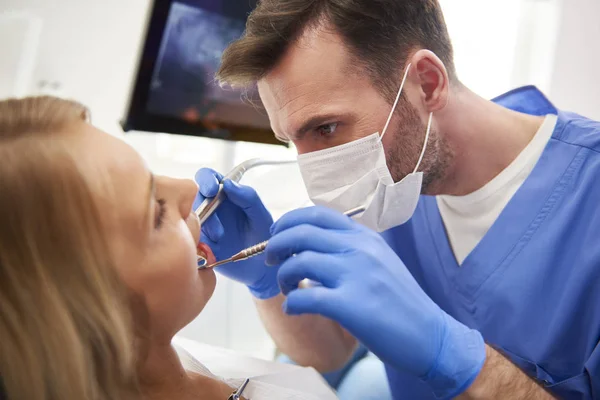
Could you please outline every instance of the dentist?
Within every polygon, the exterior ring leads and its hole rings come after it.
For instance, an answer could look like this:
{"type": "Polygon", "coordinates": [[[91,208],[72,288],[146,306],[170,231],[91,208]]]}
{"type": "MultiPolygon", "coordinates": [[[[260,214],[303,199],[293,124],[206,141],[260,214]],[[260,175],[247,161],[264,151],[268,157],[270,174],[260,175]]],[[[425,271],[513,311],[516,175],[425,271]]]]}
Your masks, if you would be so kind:
{"type": "MultiPolygon", "coordinates": [[[[292,211],[275,223],[253,189],[224,181],[227,200],[203,227],[203,236],[220,260],[245,247],[270,238],[266,254],[237,265],[221,267],[218,272],[249,286],[265,325],[280,349],[299,363],[326,371],[341,367],[360,340],[384,362],[395,399],[461,398],[466,399],[591,399],[600,392],[600,245],[600,184],[600,124],[577,115],[557,110],[535,87],[521,88],[487,102],[461,84],[454,70],[452,48],[439,4],[431,0],[324,0],[319,2],[263,0],[249,17],[246,34],[226,50],[219,74],[220,82],[247,87],[256,83],[276,136],[296,144],[300,169],[311,200],[321,206],[292,211]],[[368,209],[352,221],[341,213],[363,204],[368,209]],[[316,287],[298,288],[304,277],[320,283],[316,287]]],[[[196,176],[200,188],[197,203],[216,194],[220,173],[203,168],[196,176]]]]}

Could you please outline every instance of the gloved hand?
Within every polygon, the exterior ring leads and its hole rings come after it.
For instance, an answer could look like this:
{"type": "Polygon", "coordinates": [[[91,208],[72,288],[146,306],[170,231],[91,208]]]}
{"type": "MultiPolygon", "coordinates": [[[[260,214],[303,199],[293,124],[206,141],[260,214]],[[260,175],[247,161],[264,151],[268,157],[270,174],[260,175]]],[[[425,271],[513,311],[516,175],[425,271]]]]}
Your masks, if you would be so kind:
{"type": "Polygon", "coordinates": [[[482,368],[485,358],[485,345],[480,333],[463,325],[441,310],[423,291],[400,259],[381,236],[338,213],[320,206],[291,211],[275,223],[271,230],[273,235],[266,249],[267,265],[281,265],[278,277],[282,292],[288,296],[283,309],[290,315],[305,314],[320,314],[338,322],[381,359],[396,369],[410,373],[427,382],[439,398],[450,398],[458,395],[468,388],[482,368]],[[306,289],[298,289],[298,284],[304,277],[322,284],[306,289]]]}
{"type": "MultiPolygon", "coordinates": [[[[247,186],[242,186],[230,180],[225,180],[224,185],[225,199],[214,214],[203,224],[202,229],[201,240],[210,246],[217,260],[225,259],[245,248],[261,242],[270,238],[269,229],[274,221],[255,191],[247,186]]],[[[265,254],[250,259],[218,267],[216,271],[230,278],[247,285],[254,296],[261,299],[265,299],[276,296],[280,291],[277,282],[277,269],[265,266],[265,254]]],[[[210,169],[202,168],[196,174],[195,179],[199,186],[199,192],[194,203],[195,210],[206,197],[213,197],[217,194],[219,182],[224,176],[210,169]]]]}

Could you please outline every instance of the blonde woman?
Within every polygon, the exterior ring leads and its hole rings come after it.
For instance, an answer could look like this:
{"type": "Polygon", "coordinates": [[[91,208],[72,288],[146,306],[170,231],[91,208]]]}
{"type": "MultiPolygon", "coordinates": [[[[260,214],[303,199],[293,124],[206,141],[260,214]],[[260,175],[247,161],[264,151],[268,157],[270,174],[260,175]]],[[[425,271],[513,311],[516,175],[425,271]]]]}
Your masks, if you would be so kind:
{"type": "Polygon", "coordinates": [[[0,302],[2,309],[0,320],[0,369],[8,399],[112,399],[141,397],[151,399],[226,399],[233,389],[220,380],[185,371],[171,343],[174,334],[199,314],[212,294],[216,280],[212,271],[198,272],[195,267],[199,229],[198,219],[190,211],[198,187],[192,181],[172,179],[151,174],[137,153],[121,141],[97,130],[86,122],[86,110],[78,104],[52,98],[0,101],[0,302]]]}
{"type": "MultiPolygon", "coordinates": [[[[123,399],[188,399],[225,400],[233,392],[234,381],[217,378],[187,353],[171,345],[172,337],[201,312],[214,291],[216,280],[212,270],[197,271],[196,257],[199,253],[214,261],[211,250],[199,241],[200,227],[197,217],[190,211],[198,188],[194,182],[153,175],[136,152],[122,141],[98,130],[87,122],[86,109],[78,104],[53,97],[0,101],[0,377],[8,400],[123,399]],[[196,372],[184,369],[185,356],[196,372]]],[[[256,384],[248,390],[254,400],[265,398],[299,398],[286,389],[276,390],[272,384],[256,384]]]]}

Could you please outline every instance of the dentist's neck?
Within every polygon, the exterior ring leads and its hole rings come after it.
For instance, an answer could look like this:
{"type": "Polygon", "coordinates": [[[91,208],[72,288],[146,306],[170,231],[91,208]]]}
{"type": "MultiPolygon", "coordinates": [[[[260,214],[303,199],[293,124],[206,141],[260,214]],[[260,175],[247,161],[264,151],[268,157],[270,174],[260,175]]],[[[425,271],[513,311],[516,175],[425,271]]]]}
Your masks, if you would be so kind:
{"type": "Polygon", "coordinates": [[[515,112],[483,99],[465,87],[455,90],[446,108],[438,114],[438,130],[444,135],[454,154],[454,158],[445,180],[437,186],[436,194],[465,195],[478,190],[504,170],[520,153],[536,134],[543,121],[543,117],[535,117],[515,112]]]}

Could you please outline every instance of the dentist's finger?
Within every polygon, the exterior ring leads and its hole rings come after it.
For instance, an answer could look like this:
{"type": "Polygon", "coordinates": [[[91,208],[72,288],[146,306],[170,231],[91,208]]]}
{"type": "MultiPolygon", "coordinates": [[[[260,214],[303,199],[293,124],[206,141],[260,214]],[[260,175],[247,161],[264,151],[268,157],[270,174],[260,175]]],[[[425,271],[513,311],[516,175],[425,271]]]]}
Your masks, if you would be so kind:
{"type": "MultiPolygon", "coordinates": [[[[222,175],[211,169],[207,168],[203,168],[198,170],[195,176],[195,180],[198,185],[199,189],[193,205],[194,212],[200,206],[205,199],[213,197],[217,194],[219,187],[219,182],[222,178],[222,175]]],[[[204,234],[214,242],[218,242],[224,234],[224,227],[215,212],[202,224],[202,230],[204,234]]]]}
{"type": "Polygon", "coordinates": [[[291,315],[314,314],[319,314],[324,316],[330,318],[333,312],[332,307],[335,307],[335,297],[332,289],[321,287],[313,287],[315,288],[298,289],[289,293],[283,304],[283,309],[286,314],[291,315]]]}
{"type": "Polygon", "coordinates": [[[262,202],[256,191],[252,187],[241,185],[230,180],[225,180],[223,183],[224,190],[227,197],[232,203],[241,208],[248,217],[252,220],[263,220],[266,218],[270,220],[270,214],[262,202]]]}
{"type": "Polygon", "coordinates": [[[224,236],[225,232],[224,227],[217,214],[218,213],[213,213],[204,223],[202,226],[202,233],[206,235],[210,240],[214,242],[218,242],[224,236]]]}
{"type": "Polygon", "coordinates": [[[355,226],[353,221],[348,217],[334,210],[324,207],[317,206],[298,209],[289,212],[280,218],[271,228],[271,234],[274,235],[282,231],[298,225],[307,224],[327,229],[346,230],[351,229],[355,226]]]}
{"type": "Polygon", "coordinates": [[[223,178],[223,175],[209,168],[202,168],[196,172],[195,176],[195,180],[199,187],[199,194],[205,198],[213,197],[217,194],[220,182],[223,178]]]}
{"type": "Polygon", "coordinates": [[[344,269],[340,266],[336,257],[331,255],[307,251],[290,258],[281,265],[277,275],[280,288],[283,294],[287,294],[298,288],[299,283],[305,279],[317,282],[328,288],[334,288],[338,286],[340,280],[340,276],[344,273],[344,269]]]}
{"type": "Polygon", "coordinates": [[[271,237],[265,251],[266,255],[266,264],[270,266],[279,265],[294,254],[298,254],[305,251],[310,251],[322,253],[339,253],[347,250],[347,243],[339,237],[340,233],[332,231],[306,224],[302,224],[277,233],[271,237]]]}

